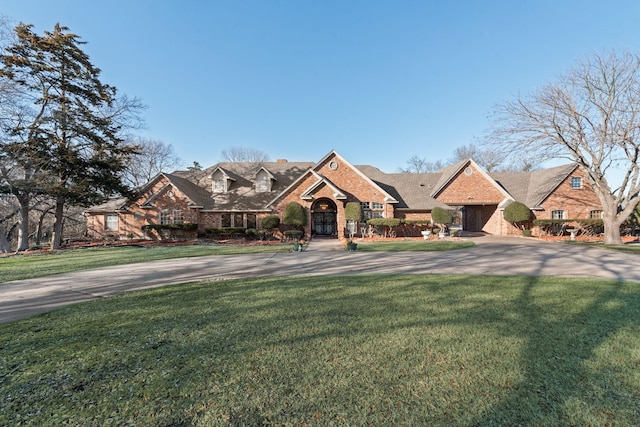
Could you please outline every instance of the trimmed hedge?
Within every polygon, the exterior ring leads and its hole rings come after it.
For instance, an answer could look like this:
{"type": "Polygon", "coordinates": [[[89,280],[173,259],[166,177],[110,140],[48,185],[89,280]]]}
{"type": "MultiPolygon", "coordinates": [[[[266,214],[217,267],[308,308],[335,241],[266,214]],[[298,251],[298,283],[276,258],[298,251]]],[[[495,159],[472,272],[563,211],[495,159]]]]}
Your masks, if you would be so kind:
{"type": "Polygon", "coordinates": [[[141,227],[142,231],[159,230],[173,230],[192,231],[196,231],[198,228],[198,224],[188,223],[184,223],[182,224],[148,224],[141,227]]]}
{"type": "Polygon", "coordinates": [[[229,235],[242,234],[242,235],[246,234],[247,229],[243,227],[223,227],[221,228],[206,228],[205,231],[207,234],[216,235],[229,235]]]}
{"type": "Polygon", "coordinates": [[[286,238],[293,240],[298,240],[302,237],[303,233],[303,231],[299,230],[291,229],[293,230],[287,230],[283,233],[286,238]]]}
{"type": "Polygon", "coordinates": [[[392,218],[372,218],[367,220],[367,224],[374,226],[378,226],[395,227],[401,224],[403,220],[402,219],[392,218]]]}
{"type": "Polygon", "coordinates": [[[417,237],[421,236],[420,232],[427,228],[431,224],[430,220],[409,220],[397,218],[374,218],[367,220],[367,224],[376,228],[382,228],[382,230],[377,230],[386,237],[417,237]]]}

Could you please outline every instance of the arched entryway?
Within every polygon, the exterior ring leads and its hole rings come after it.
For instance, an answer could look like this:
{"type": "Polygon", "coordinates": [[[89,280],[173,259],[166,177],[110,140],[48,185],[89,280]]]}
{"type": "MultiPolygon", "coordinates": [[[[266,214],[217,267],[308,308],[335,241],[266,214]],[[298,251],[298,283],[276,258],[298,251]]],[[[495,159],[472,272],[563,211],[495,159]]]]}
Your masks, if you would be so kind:
{"type": "Polygon", "coordinates": [[[337,236],[337,206],[331,199],[323,198],[314,202],[312,206],[312,210],[311,214],[312,218],[312,234],[316,236],[337,236]]]}

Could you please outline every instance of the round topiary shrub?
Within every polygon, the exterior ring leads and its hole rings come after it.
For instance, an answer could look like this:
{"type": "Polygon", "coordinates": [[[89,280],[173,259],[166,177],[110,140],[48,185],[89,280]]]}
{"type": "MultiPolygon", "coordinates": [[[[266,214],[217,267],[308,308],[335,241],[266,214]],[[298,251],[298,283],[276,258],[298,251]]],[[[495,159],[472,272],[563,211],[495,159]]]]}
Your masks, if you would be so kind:
{"type": "Polygon", "coordinates": [[[531,212],[529,208],[524,204],[516,201],[507,206],[504,211],[504,220],[514,223],[520,223],[529,221],[531,217],[531,212]]]}
{"type": "Polygon", "coordinates": [[[305,210],[299,203],[295,202],[290,202],[286,207],[283,216],[283,224],[295,226],[303,226],[307,224],[307,216],[305,210]]]}
{"type": "Polygon", "coordinates": [[[434,207],[431,213],[432,219],[433,224],[440,224],[447,225],[451,224],[453,220],[453,216],[451,212],[443,208],[439,207],[434,207]]]}
{"type": "Polygon", "coordinates": [[[264,217],[261,222],[261,228],[264,229],[274,229],[279,227],[280,223],[280,218],[276,215],[269,215],[265,217],[264,217]]]}
{"type": "Polygon", "coordinates": [[[529,208],[524,204],[516,201],[507,206],[504,211],[503,215],[505,220],[511,222],[515,226],[523,231],[523,236],[526,229],[526,224],[530,221],[531,217],[531,212],[529,208]]]}

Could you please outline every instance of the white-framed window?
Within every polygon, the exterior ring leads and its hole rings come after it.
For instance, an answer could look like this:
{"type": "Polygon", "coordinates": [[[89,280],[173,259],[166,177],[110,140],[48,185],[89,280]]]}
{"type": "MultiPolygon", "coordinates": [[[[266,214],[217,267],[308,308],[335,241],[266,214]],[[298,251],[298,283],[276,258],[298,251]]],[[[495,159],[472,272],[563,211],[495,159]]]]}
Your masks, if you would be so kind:
{"type": "Polygon", "coordinates": [[[159,214],[159,224],[167,225],[170,224],[182,224],[184,220],[183,215],[183,211],[178,209],[162,209],[159,214]]]}
{"type": "Polygon", "coordinates": [[[551,218],[554,219],[565,219],[565,211],[563,210],[553,210],[551,213],[551,218]]]}
{"type": "Polygon", "coordinates": [[[256,192],[269,192],[270,190],[270,180],[268,176],[267,175],[263,175],[258,177],[256,184],[256,192]]]}
{"type": "Polygon", "coordinates": [[[371,213],[371,217],[374,218],[383,218],[384,216],[384,205],[381,203],[376,202],[372,202],[371,205],[371,209],[372,209],[371,213]]]}
{"type": "Polygon", "coordinates": [[[222,177],[218,177],[214,179],[213,184],[213,191],[217,193],[225,192],[225,179],[222,177]]]}
{"type": "Polygon", "coordinates": [[[572,177],[571,180],[571,188],[574,189],[581,189],[582,187],[582,178],[580,177],[572,177]]]}
{"type": "Polygon", "coordinates": [[[105,231],[117,231],[118,229],[118,215],[116,214],[106,214],[105,217],[105,231]]]}
{"type": "Polygon", "coordinates": [[[374,202],[360,202],[361,207],[362,207],[365,219],[378,218],[384,218],[384,206],[382,203],[374,202]]]}
{"type": "Polygon", "coordinates": [[[590,213],[590,219],[602,219],[603,217],[603,211],[601,210],[591,210],[590,213]]]}

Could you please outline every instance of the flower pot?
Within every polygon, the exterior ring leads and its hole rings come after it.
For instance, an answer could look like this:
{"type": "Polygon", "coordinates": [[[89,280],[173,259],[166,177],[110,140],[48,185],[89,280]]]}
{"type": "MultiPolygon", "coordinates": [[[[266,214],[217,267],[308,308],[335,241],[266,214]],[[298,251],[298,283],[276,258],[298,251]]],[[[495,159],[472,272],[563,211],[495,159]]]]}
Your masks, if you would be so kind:
{"type": "Polygon", "coordinates": [[[348,242],[346,247],[348,251],[355,251],[357,248],[357,244],[352,242],[348,242]]]}

